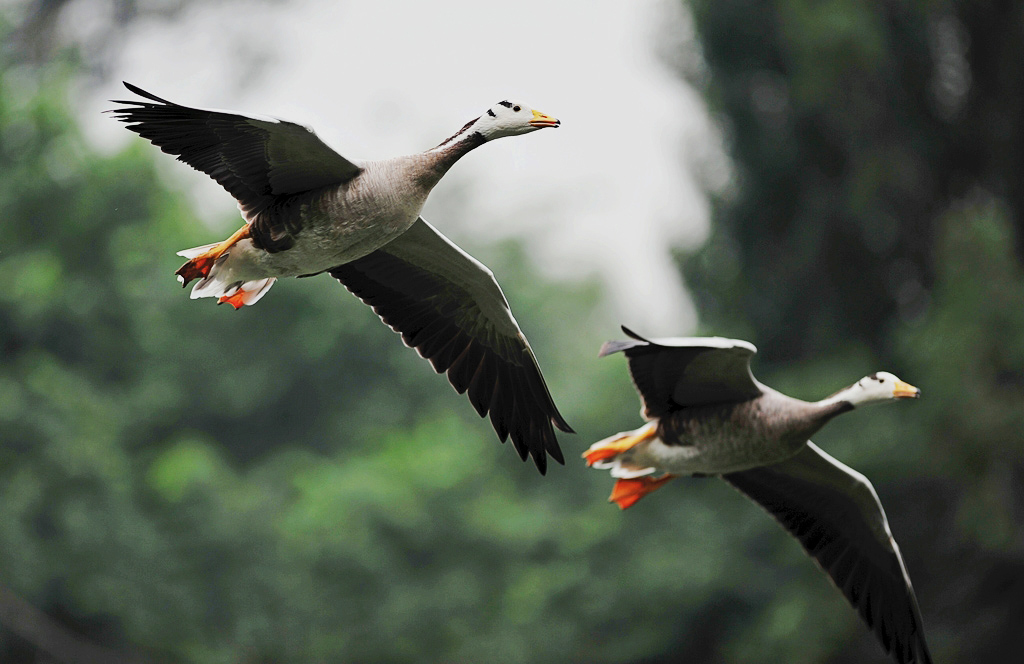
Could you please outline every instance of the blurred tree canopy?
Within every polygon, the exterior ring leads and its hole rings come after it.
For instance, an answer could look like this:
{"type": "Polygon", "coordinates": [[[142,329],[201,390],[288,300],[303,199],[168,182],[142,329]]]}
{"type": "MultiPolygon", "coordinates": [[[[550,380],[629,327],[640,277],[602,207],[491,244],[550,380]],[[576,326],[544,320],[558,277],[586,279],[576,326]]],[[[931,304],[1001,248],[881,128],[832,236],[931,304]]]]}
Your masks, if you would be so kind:
{"type": "MultiPolygon", "coordinates": [[[[636,425],[638,404],[620,358],[593,359],[613,329],[600,315],[601,292],[591,283],[545,283],[516,243],[469,248],[495,270],[577,436],[561,438],[568,462],[543,478],[495,440],[487,424],[364,306],[327,277],[280,283],[257,308],[235,312],[188,300],[173,279],[174,251],[216,239],[197,222],[184,197],[157,178],[153,161],[167,158],[141,140],[114,157],[99,156],[82,140],[65,96],[88,64],[77,49],[17,50],[35,7],[55,12],[37,25],[50,26],[65,2],[38,1],[0,7],[0,229],[0,661],[7,662],[608,662],[885,662],[882,650],[822,574],[762,512],[719,482],[687,480],[623,513],[604,502],[612,482],[574,459],[591,441],[636,425]]],[[[714,230],[706,248],[679,261],[700,306],[704,331],[758,342],[758,377],[797,397],[818,398],[875,369],[889,368],[924,390],[921,402],[840,417],[816,442],[875,481],[915,583],[936,661],[1005,661],[1015,651],[1024,614],[1024,495],[1024,272],[1021,265],[1020,115],[1021,8],[1009,2],[856,3],[852,0],[769,2],[690,0],[703,58],[689,69],[725,130],[736,177],[714,197],[714,230]]],[[[122,3],[120,16],[181,3],[122,3]]]]}
{"type": "MultiPolygon", "coordinates": [[[[723,128],[734,169],[734,182],[713,196],[712,238],[697,254],[679,258],[707,330],[758,341],[767,378],[793,395],[814,396],[811,385],[840,384],[843,377],[886,367],[922,388],[923,400],[912,408],[842,420],[826,431],[836,452],[875,481],[914,580],[936,661],[997,661],[1015,658],[1024,617],[1024,492],[1024,272],[1024,190],[1022,184],[1024,81],[1018,73],[1024,61],[1024,4],[1005,1],[899,2],[690,0],[703,60],[690,60],[685,74],[701,88],[723,128]]],[[[840,650],[808,661],[852,662],[873,660],[871,643],[840,650]]]]}
{"type": "MultiPolygon", "coordinates": [[[[82,66],[74,49],[39,60],[6,51],[0,67],[0,207],[4,210],[0,308],[0,661],[132,662],[622,661],[659,652],[674,635],[675,615],[648,605],[652,597],[696,607],[714,583],[713,559],[696,565],[680,554],[707,546],[689,527],[665,535],[648,520],[626,520],[606,501],[609,479],[574,462],[543,477],[495,439],[487,424],[368,310],[328,277],[283,283],[257,308],[236,312],[189,301],[173,279],[177,250],[211,240],[180,195],[159,181],[152,162],[166,158],[141,140],[113,158],[95,154],[79,134],[65,95],[82,66]],[[629,571],[653,566],[680,580],[674,584],[629,571]],[[622,616],[651,616],[634,626],[622,616]]],[[[473,251],[493,267],[540,358],[560,406],[582,434],[561,442],[572,459],[587,441],[633,424],[637,405],[621,365],[592,361],[609,328],[599,324],[599,289],[589,284],[543,283],[516,243],[473,251]]],[[[0,36],[10,35],[13,24],[0,22],[0,36]]]]}
{"type": "Polygon", "coordinates": [[[1024,165],[1024,136],[1019,120],[1024,102],[1024,84],[1013,70],[1024,58],[1019,31],[1024,22],[1024,6],[1013,2],[966,2],[878,3],[797,1],[791,2],[691,1],[706,64],[704,87],[710,104],[722,121],[735,168],[735,182],[716,207],[713,238],[699,260],[689,262],[687,276],[701,297],[705,311],[720,318],[740,309],[750,318],[746,326],[764,342],[780,349],[780,360],[826,350],[842,339],[860,338],[886,358],[892,349],[884,343],[893,322],[917,318],[925,312],[936,277],[936,250],[943,214],[952,202],[981,195],[997,198],[1015,227],[1024,214],[1024,189],[1017,174],[1024,165]]]}

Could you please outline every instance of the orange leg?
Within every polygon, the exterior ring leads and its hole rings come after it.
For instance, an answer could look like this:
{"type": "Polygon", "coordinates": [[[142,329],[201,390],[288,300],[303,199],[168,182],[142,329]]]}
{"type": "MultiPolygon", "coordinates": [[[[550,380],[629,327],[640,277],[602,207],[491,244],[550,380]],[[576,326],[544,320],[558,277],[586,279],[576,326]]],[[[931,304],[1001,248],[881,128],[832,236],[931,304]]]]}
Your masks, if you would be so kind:
{"type": "Polygon", "coordinates": [[[597,442],[590,446],[582,455],[589,467],[597,462],[613,458],[641,443],[657,436],[657,427],[656,422],[652,422],[637,430],[626,433],[621,433],[597,442]]]}
{"type": "Polygon", "coordinates": [[[229,248],[242,239],[249,237],[250,226],[246,224],[227,239],[204,253],[190,259],[180,268],[176,272],[182,282],[183,286],[187,286],[190,281],[208,276],[210,271],[215,263],[229,248]]]}
{"type": "Polygon", "coordinates": [[[671,474],[666,474],[658,478],[653,478],[648,476],[630,479],[618,479],[609,498],[609,502],[615,502],[622,509],[629,508],[646,495],[661,487],[676,476],[671,474]]]}

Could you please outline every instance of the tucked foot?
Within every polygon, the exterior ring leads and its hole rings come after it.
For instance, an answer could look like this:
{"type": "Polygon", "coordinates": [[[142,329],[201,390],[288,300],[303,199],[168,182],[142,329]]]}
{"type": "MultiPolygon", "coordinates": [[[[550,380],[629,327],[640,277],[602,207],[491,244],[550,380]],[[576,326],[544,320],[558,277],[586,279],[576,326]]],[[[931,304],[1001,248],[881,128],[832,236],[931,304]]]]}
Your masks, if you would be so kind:
{"type": "Polygon", "coordinates": [[[273,277],[257,280],[227,284],[217,281],[216,276],[213,280],[207,279],[208,283],[201,282],[197,287],[201,292],[193,292],[193,297],[217,297],[217,305],[227,303],[237,310],[247,305],[256,304],[277,280],[273,277]],[[201,289],[206,288],[206,293],[201,289]]]}
{"type": "Polygon", "coordinates": [[[204,254],[191,259],[179,268],[175,273],[184,288],[194,279],[201,279],[207,277],[215,262],[217,257],[210,254],[204,254]]]}
{"type": "Polygon", "coordinates": [[[645,441],[655,438],[657,434],[656,422],[652,422],[632,432],[621,433],[597,442],[590,446],[582,455],[588,466],[592,466],[596,463],[614,458],[622,454],[628,450],[645,441]]]}
{"type": "Polygon", "coordinates": [[[207,278],[216,263],[225,253],[229,248],[239,241],[249,236],[249,227],[248,223],[223,242],[194,248],[178,252],[179,255],[190,259],[175,272],[184,287],[193,280],[207,278]]]}
{"type": "Polygon", "coordinates": [[[244,300],[246,295],[245,291],[238,289],[232,294],[219,297],[217,304],[221,304],[228,303],[236,310],[240,309],[246,304],[244,300]]]}
{"type": "Polygon", "coordinates": [[[618,479],[609,498],[609,502],[614,502],[622,509],[629,508],[649,493],[659,488],[677,476],[670,474],[666,474],[658,478],[648,476],[629,479],[618,479]]]}

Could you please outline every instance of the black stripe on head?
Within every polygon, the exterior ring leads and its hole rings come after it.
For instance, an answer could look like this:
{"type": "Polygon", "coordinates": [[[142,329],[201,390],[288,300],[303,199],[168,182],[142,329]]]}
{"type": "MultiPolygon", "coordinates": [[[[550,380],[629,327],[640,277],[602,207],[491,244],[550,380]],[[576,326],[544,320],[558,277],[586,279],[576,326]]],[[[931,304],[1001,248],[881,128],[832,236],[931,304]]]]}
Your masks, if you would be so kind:
{"type": "Polygon", "coordinates": [[[496,117],[496,115],[492,109],[488,109],[487,112],[488,115],[492,117],[496,117]]]}
{"type": "Polygon", "coordinates": [[[510,102],[506,100],[507,101],[502,101],[497,104],[504,106],[508,108],[512,108],[513,104],[510,102]]]}

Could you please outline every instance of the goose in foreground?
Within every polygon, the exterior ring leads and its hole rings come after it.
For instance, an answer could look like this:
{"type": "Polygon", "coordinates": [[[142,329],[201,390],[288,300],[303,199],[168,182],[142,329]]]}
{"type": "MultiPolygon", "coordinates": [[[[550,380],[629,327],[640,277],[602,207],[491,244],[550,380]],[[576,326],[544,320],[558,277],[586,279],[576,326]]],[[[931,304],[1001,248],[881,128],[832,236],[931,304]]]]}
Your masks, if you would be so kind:
{"type": "Polygon", "coordinates": [[[606,342],[599,356],[624,351],[648,424],[595,443],[583,455],[589,466],[609,469],[617,481],[610,499],[624,509],[678,475],[719,476],[770,513],[811,554],[899,664],[931,663],[917,601],[900,552],[874,489],[866,477],[836,460],[808,440],[834,416],[866,404],[919,397],[920,390],[883,371],[871,375],[821,401],[811,403],[791,398],[756,381],[748,366],[757,349],[746,341],[714,337],[647,340],[623,327],[632,340],[606,342]]]}
{"type": "Polygon", "coordinates": [[[431,150],[419,154],[363,162],[346,159],[322,142],[310,128],[283,120],[178,105],[125,82],[126,88],[145,99],[113,102],[124,106],[108,112],[170,155],[213,178],[236,199],[246,224],[225,241],[180,252],[188,260],[176,273],[184,285],[197,278],[191,298],[212,297],[237,309],[260,300],[278,278],[330,274],[370,307],[439,373],[445,372],[454,388],[467,396],[481,417],[488,414],[501,441],[510,438],[523,461],[531,454],[542,475],[546,470],[546,454],[564,464],[553,428],[573,432],[554,405],[534,354],[490,270],[467,254],[419,216],[430,191],[459,158],[490,140],[559,126],[560,122],[519,102],[501,101],[431,150]]]}

